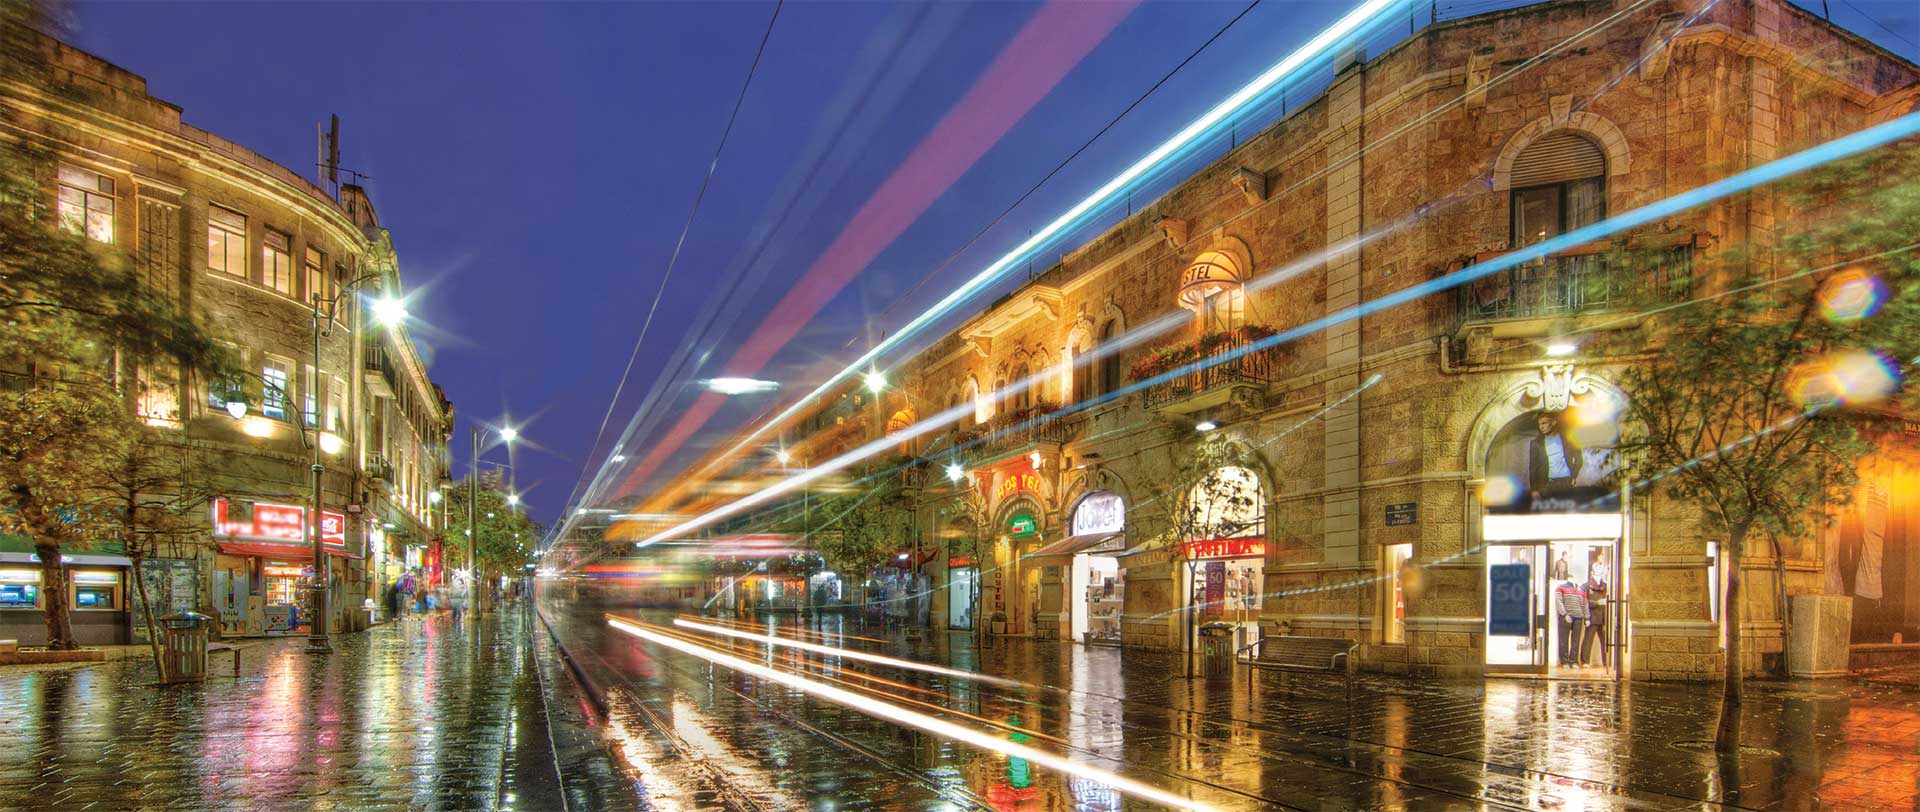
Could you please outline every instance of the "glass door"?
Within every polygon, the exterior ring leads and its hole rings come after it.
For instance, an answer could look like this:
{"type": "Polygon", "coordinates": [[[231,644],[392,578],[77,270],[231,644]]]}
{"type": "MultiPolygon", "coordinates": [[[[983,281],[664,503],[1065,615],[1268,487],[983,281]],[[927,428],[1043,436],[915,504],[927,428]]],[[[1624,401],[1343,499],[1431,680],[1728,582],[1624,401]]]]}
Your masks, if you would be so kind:
{"type": "Polygon", "coordinates": [[[1548,667],[1547,653],[1549,616],[1544,565],[1547,559],[1547,545],[1538,543],[1490,546],[1487,551],[1486,614],[1486,668],[1489,673],[1545,673],[1548,667]]]}

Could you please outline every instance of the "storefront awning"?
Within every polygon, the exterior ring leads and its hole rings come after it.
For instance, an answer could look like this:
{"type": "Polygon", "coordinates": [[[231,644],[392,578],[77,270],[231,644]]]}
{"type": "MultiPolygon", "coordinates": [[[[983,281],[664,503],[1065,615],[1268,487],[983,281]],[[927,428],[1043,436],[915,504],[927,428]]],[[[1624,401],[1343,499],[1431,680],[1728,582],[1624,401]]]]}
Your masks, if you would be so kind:
{"type": "MultiPolygon", "coordinates": [[[[220,552],[231,555],[260,557],[288,561],[306,561],[312,559],[312,547],[304,545],[291,545],[264,543],[220,543],[218,547],[220,552]]],[[[327,552],[335,557],[357,559],[362,556],[352,554],[342,549],[327,547],[327,552]]]]}
{"type": "MultiPolygon", "coordinates": [[[[62,554],[62,560],[70,567],[98,566],[103,567],[130,567],[133,563],[125,556],[73,554],[62,554]]],[[[31,564],[36,566],[40,563],[36,554],[21,552],[0,552],[0,563],[19,564],[31,564]]]]}
{"type": "MultiPolygon", "coordinates": [[[[1022,557],[1022,561],[1030,565],[1047,566],[1057,566],[1069,564],[1074,556],[1105,544],[1122,538],[1124,533],[1094,533],[1075,536],[1070,536],[1044,546],[1022,557]]],[[[1114,550],[1107,552],[1118,552],[1117,545],[1114,550]]]]}

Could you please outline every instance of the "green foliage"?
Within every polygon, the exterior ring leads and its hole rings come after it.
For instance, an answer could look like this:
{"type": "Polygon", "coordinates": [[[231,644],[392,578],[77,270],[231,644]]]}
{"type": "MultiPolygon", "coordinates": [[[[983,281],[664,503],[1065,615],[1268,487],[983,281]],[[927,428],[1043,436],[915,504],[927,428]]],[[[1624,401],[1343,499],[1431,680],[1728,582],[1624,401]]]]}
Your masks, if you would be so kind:
{"type": "Polygon", "coordinates": [[[829,566],[856,580],[885,564],[902,547],[910,544],[913,532],[910,509],[896,487],[883,487],[861,493],[829,497],[815,507],[816,517],[826,517],[815,529],[813,537],[816,547],[829,566]]]}
{"type": "Polygon", "coordinates": [[[1805,536],[1824,505],[1847,501],[1859,459],[1873,447],[1861,433],[1860,412],[1821,394],[1823,376],[1837,355],[1851,351],[1877,352],[1898,368],[1920,356],[1920,257],[1911,248],[1920,234],[1920,194],[1910,180],[1920,176],[1920,147],[1910,146],[1888,155],[1831,167],[1789,188],[1782,202],[1815,215],[1816,226],[1793,233],[1771,255],[1753,247],[1728,253],[1719,295],[1665,315],[1658,332],[1665,340],[1657,359],[1626,374],[1628,429],[1623,446],[1640,479],[1671,470],[1662,481],[1672,495],[1697,505],[1712,528],[1725,532],[1757,530],[1779,540],[1805,536]],[[1854,269],[1877,275],[1891,295],[1874,316],[1852,321],[1827,318],[1815,293],[1836,274],[1854,269]]]}
{"type": "Polygon", "coordinates": [[[464,566],[469,538],[477,538],[476,558],[482,569],[498,572],[521,572],[545,529],[518,508],[508,505],[505,491],[493,477],[481,477],[475,496],[470,496],[472,480],[462,480],[447,489],[447,524],[444,553],[449,566],[464,566]],[[468,505],[473,499],[474,534],[469,536],[468,505]]]}

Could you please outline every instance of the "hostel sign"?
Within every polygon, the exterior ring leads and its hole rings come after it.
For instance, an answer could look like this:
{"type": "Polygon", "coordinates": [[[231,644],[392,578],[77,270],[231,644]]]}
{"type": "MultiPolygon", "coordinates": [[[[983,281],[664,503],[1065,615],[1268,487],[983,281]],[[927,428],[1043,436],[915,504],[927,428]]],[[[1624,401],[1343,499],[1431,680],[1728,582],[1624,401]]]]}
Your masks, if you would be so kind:
{"type": "Polygon", "coordinates": [[[994,501],[997,502],[1019,492],[1037,493],[1040,486],[1040,478],[1037,473],[1029,472],[1020,473],[1008,472],[999,482],[994,493],[994,501]]]}

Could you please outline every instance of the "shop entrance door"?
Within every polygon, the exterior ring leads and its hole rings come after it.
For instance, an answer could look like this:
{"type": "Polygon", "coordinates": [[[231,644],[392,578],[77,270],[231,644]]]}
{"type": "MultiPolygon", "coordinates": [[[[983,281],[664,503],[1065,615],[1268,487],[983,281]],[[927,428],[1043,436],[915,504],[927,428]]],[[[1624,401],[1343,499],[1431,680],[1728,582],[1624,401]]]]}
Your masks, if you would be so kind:
{"type": "Polygon", "coordinates": [[[1605,679],[1613,677],[1618,646],[1616,626],[1619,618],[1614,572],[1614,541],[1553,541],[1493,545],[1488,548],[1486,594],[1486,669],[1488,673],[1535,674],[1559,677],[1605,679]]]}

